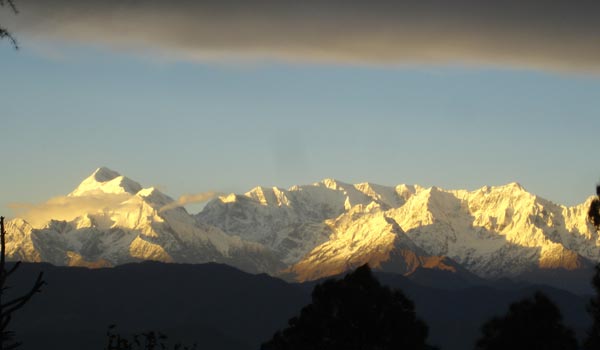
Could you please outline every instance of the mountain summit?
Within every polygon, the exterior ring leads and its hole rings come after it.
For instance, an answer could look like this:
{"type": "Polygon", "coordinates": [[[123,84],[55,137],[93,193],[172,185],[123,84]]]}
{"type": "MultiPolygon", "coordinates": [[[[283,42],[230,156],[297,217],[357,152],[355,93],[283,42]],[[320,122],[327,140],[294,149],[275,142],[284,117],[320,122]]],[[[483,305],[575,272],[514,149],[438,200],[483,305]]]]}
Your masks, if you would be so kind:
{"type": "Polygon", "coordinates": [[[68,196],[80,196],[88,194],[101,193],[110,193],[114,194],[123,193],[135,194],[141,190],[142,186],[138,183],[124,176],[122,176],[117,172],[109,169],[105,167],[101,167],[96,170],[87,178],[73,191],[68,196]]]}

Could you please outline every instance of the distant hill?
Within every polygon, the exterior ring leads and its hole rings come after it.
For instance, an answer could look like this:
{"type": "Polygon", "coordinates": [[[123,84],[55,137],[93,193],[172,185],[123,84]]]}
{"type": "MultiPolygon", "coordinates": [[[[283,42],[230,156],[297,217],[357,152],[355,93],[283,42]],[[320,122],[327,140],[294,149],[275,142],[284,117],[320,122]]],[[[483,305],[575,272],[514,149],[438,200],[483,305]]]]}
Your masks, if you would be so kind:
{"type": "MultiPolygon", "coordinates": [[[[23,350],[46,348],[70,350],[91,349],[103,349],[106,327],[115,322],[124,333],[149,329],[160,330],[175,338],[189,342],[198,341],[200,349],[223,350],[255,350],[277,330],[285,326],[288,319],[298,313],[301,307],[309,302],[311,290],[316,282],[300,284],[288,283],[265,274],[253,275],[228,266],[214,263],[195,265],[147,262],[107,268],[95,269],[53,266],[48,264],[25,264],[11,280],[11,293],[16,293],[29,284],[39,270],[45,271],[48,284],[14,319],[14,329],[24,342],[23,350]]],[[[383,283],[402,290],[415,301],[417,314],[429,324],[431,342],[442,346],[446,350],[462,350],[470,348],[478,335],[481,324],[490,317],[504,312],[509,303],[543,289],[560,307],[568,324],[582,334],[589,322],[585,309],[586,298],[550,287],[507,283],[497,286],[484,286],[467,283],[454,273],[445,275],[446,289],[424,285],[429,283],[395,274],[379,273],[378,277],[383,283]]]]}

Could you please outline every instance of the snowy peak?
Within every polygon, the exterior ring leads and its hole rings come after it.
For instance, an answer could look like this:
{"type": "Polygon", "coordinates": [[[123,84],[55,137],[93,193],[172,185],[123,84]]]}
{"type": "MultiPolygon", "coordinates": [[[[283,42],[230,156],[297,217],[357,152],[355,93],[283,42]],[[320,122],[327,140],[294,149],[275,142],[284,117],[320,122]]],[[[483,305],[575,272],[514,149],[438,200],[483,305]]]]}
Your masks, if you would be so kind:
{"type": "Polygon", "coordinates": [[[532,200],[536,198],[536,196],[530,193],[522,186],[518,183],[514,182],[506,185],[500,186],[485,186],[477,190],[470,192],[466,192],[469,197],[486,196],[501,197],[513,200],[522,199],[528,200],[532,200]]]}
{"type": "MultiPolygon", "coordinates": [[[[405,191],[403,187],[398,186],[397,188],[389,187],[366,182],[354,185],[354,188],[361,192],[375,202],[389,208],[397,207],[405,203],[410,196],[410,191],[407,186],[405,191]]],[[[414,194],[413,190],[412,194],[414,194]]]]}
{"type": "Polygon", "coordinates": [[[276,187],[268,188],[260,186],[253,189],[245,194],[248,197],[253,199],[257,201],[262,205],[285,206],[289,206],[290,202],[287,196],[287,191],[276,187]]]}
{"type": "Polygon", "coordinates": [[[143,198],[146,202],[159,209],[174,201],[173,199],[160,191],[154,187],[149,188],[145,188],[140,190],[135,194],[139,197],[143,198]]]}
{"type": "Polygon", "coordinates": [[[247,206],[260,205],[274,208],[279,207],[288,207],[295,211],[305,211],[312,212],[319,209],[323,214],[316,216],[322,219],[334,218],[357,205],[367,205],[371,203],[376,203],[387,208],[394,208],[402,205],[411,197],[424,189],[418,186],[400,185],[396,187],[389,187],[366,182],[358,184],[350,184],[337,180],[328,178],[310,185],[295,185],[286,190],[276,187],[256,187],[242,195],[236,194],[231,194],[219,197],[207,205],[208,209],[220,205],[234,205],[247,206]],[[320,208],[328,209],[324,211],[320,208]]]}
{"type": "Polygon", "coordinates": [[[334,190],[342,190],[345,188],[343,187],[348,187],[349,185],[338,180],[331,178],[326,178],[322,180],[319,182],[313,184],[316,186],[322,186],[329,189],[334,190]]]}
{"type": "Polygon", "coordinates": [[[96,169],[90,177],[94,178],[95,181],[100,182],[107,182],[112,180],[122,175],[119,174],[119,173],[108,168],[104,167],[101,167],[96,169]]]}
{"type": "Polygon", "coordinates": [[[173,199],[153,187],[147,188],[115,171],[103,167],[97,169],[67,196],[55,198],[44,204],[52,209],[52,215],[38,225],[32,226],[22,219],[11,220],[7,255],[13,259],[28,261],[46,261],[57,265],[98,266],[111,266],[143,260],[157,260],[167,262],[194,263],[217,262],[229,264],[250,272],[275,272],[283,268],[283,264],[262,245],[225,234],[217,228],[200,223],[183,208],[172,208],[173,199]]]}
{"type": "Polygon", "coordinates": [[[516,182],[512,182],[506,185],[500,187],[502,188],[514,192],[527,192],[526,190],[520,183],[516,182]]]}
{"type": "Polygon", "coordinates": [[[68,196],[81,196],[101,193],[108,194],[120,194],[124,193],[135,194],[141,190],[142,190],[142,186],[138,183],[126,177],[121,175],[117,172],[109,169],[105,167],[101,167],[96,170],[87,178],[73,191],[68,196]]]}

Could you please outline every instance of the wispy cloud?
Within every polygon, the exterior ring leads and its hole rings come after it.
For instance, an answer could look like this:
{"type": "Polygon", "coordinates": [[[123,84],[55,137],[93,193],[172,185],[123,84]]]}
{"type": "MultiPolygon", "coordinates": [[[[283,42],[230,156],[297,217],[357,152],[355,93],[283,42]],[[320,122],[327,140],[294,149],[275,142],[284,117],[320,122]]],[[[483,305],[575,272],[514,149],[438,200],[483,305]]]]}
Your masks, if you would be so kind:
{"type": "Polygon", "coordinates": [[[63,196],[55,197],[41,204],[35,204],[15,203],[9,204],[9,208],[13,210],[17,217],[22,218],[28,222],[34,227],[38,227],[42,226],[51,220],[62,220],[69,221],[74,219],[87,213],[95,214],[117,209],[118,208],[125,209],[124,207],[128,205],[127,201],[133,196],[127,193],[121,194],[98,193],[79,197],[63,196]]]}
{"type": "MultiPolygon", "coordinates": [[[[128,193],[115,194],[109,193],[98,192],[96,193],[88,193],[84,196],[60,196],[52,198],[46,202],[37,204],[23,203],[12,203],[7,206],[14,212],[15,216],[24,219],[34,227],[38,228],[42,227],[51,220],[66,221],[70,221],[86,214],[94,215],[120,211],[126,212],[131,210],[135,210],[140,201],[131,201],[135,196],[128,193]]],[[[189,204],[205,202],[222,194],[218,192],[203,192],[201,193],[183,195],[176,200],[162,207],[157,211],[161,212],[189,204]]]]}
{"type": "Polygon", "coordinates": [[[572,71],[600,71],[600,1],[594,0],[506,0],[502,1],[456,0],[236,0],[161,1],[97,0],[84,1],[68,0],[32,0],[19,2],[21,12],[19,16],[1,15],[0,22],[12,28],[17,35],[26,35],[108,46],[115,49],[153,52],[181,59],[200,60],[258,58],[351,64],[397,65],[408,64],[459,64],[494,65],[572,71]]]}
{"type": "Polygon", "coordinates": [[[218,192],[201,192],[203,193],[189,194],[183,195],[177,200],[166,205],[160,208],[158,212],[161,212],[183,206],[189,204],[205,202],[217,197],[222,194],[218,192]]]}

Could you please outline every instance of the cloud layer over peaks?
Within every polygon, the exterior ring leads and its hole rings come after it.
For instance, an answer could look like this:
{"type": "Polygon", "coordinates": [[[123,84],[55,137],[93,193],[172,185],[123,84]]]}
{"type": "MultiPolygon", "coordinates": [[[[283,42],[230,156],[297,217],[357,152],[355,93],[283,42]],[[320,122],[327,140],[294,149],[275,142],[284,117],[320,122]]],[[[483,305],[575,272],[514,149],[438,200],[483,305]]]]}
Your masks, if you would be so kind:
{"type": "Polygon", "coordinates": [[[18,17],[1,10],[0,21],[25,40],[29,35],[107,46],[116,49],[148,51],[185,60],[264,59],[351,64],[384,65],[425,64],[495,65],[512,67],[574,71],[600,71],[600,1],[594,0],[515,0],[493,1],[469,0],[401,0],[395,1],[373,0],[256,0],[144,1],[122,0],[89,1],[59,0],[55,1],[31,0],[19,2],[20,12],[18,17]]]}
{"type": "Polygon", "coordinates": [[[206,202],[223,194],[221,193],[212,191],[210,192],[205,192],[193,194],[186,194],[179,197],[178,200],[172,202],[160,208],[158,212],[161,212],[179,207],[181,207],[185,205],[206,202]]]}
{"type": "Polygon", "coordinates": [[[21,217],[34,227],[38,228],[42,227],[51,220],[65,221],[69,221],[86,214],[98,214],[104,212],[118,209],[127,211],[128,209],[136,206],[137,204],[126,202],[134,196],[128,193],[115,194],[98,192],[93,194],[79,197],[67,196],[61,196],[52,198],[46,202],[38,204],[15,203],[8,205],[15,213],[17,217],[21,217]]]}

